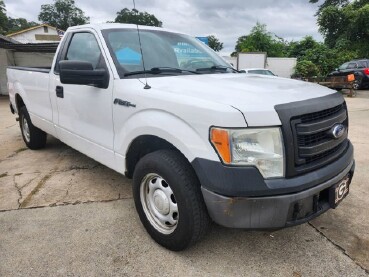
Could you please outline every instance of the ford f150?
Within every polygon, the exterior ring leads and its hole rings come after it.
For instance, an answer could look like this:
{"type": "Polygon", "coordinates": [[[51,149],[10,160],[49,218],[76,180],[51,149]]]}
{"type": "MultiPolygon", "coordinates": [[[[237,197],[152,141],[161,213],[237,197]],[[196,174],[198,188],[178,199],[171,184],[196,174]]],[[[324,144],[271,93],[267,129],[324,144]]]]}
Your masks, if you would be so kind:
{"type": "Polygon", "coordinates": [[[353,147],[348,138],[348,116],[346,104],[341,94],[327,88],[305,82],[269,76],[240,74],[208,47],[193,37],[161,28],[118,24],[82,25],[69,28],[59,46],[51,68],[33,68],[9,67],[7,71],[11,110],[19,116],[20,128],[25,143],[31,150],[45,147],[47,133],[99,162],[133,179],[133,192],[136,209],[145,228],[155,241],[171,250],[183,250],[204,236],[212,221],[227,227],[251,229],[277,229],[303,223],[338,205],[348,193],[354,170],[353,147]]]}

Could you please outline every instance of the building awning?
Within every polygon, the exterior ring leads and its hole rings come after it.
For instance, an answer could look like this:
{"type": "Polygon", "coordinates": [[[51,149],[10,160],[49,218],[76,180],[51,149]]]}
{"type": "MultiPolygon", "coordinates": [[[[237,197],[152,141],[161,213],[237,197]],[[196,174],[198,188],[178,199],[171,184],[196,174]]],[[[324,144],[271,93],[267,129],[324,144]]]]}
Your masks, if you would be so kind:
{"type": "Polygon", "coordinates": [[[11,38],[0,34],[0,42],[6,42],[11,43],[18,44],[19,42],[11,38]]]}

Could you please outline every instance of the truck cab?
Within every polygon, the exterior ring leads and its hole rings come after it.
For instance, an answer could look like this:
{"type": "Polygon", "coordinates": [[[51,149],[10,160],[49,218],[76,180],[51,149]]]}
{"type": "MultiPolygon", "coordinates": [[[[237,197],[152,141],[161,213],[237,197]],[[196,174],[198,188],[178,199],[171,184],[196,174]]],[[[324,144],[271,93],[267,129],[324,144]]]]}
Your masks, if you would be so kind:
{"type": "Polygon", "coordinates": [[[133,179],[133,191],[136,208],[144,227],[155,241],[169,249],[178,251],[186,248],[205,236],[212,221],[227,227],[250,229],[278,229],[303,223],[338,205],[347,196],[354,171],[353,147],[348,138],[348,116],[346,104],[341,94],[318,85],[277,77],[241,74],[200,41],[188,35],[161,28],[120,24],[79,25],[68,29],[59,46],[50,69],[9,67],[8,72],[11,108],[19,117],[21,132],[27,147],[37,150],[45,146],[49,134],[97,161],[133,179]]]}

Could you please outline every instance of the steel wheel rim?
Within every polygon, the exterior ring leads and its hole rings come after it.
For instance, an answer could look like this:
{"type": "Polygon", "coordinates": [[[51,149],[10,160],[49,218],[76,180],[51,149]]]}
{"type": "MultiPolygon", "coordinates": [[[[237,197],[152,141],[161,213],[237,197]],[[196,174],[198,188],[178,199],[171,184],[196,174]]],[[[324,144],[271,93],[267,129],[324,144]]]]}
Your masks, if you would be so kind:
{"type": "Polygon", "coordinates": [[[356,90],[358,90],[360,86],[360,83],[357,81],[355,81],[353,85],[353,88],[356,90]]]}
{"type": "Polygon", "coordinates": [[[144,213],[152,226],[158,231],[163,234],[169,234],[173,233],[177,226],[179,217],[178,206],[173,192],[168,183],[160,176],[154,173],[150,173],[145,176],[142,180],[140,186],[140,198],[144,213]]]}
{"type": "Polygon", "coordinates": [[[22,128],[24,137],[27,142],[31,141],[30,140],[30,132],[28,123],[25,117],[23,117],[22,122],[22,128]]]}

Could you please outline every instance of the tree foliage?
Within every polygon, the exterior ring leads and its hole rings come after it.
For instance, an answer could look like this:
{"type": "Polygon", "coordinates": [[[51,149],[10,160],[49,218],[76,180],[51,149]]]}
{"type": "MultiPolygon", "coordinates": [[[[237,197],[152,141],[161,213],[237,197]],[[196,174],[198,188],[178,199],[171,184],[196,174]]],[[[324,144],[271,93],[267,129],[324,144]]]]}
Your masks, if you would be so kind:
{"type": "Polygon", "coordinates": [[[0,33],[3,34],[6,32],[6,25],[8,20],[6,14],[6,10],[5,5],[3,1],[4,0],[0,0],[0,33]]]}
{"type": "Polygon", "coordinates": [[[14,18],[8,17],[7,25],[6,29],[6,33],[9,34],[13,33],[39,25],[38,23],[31,21],[27,21],[26,19],[22,18],[14,18]]]}
{"type": "Polygon", "coordinates": [[[268,56],[277,57],[282,57],[286,55],[286,50],[287,46],[284,40],[271,33],[267,31],[265,24],[257,23],[252,29],[249,35],[245,35],[238,38],[235,48],[236,52],[267,52],[268,56]]]}
{"type": "Polygon", "coordinates": [[[319,76],[320,73],[318,67],[312,62],[308,60],[301,60],[303,61],[298,61],[296,66],[295,69],[295,75],[299,77],[306,78],[310,77],[319,76]]]}
{"type": "MultiPolygon", "coordinates": [[[[317,11],[316,15],[319,15],[323,9],[328,7],[330,6],[343,7],[347,5],[351,1],[347,0],[324,0],[322,4],[320,6],[319,4],[318,13],[317,11]]],[[[309,0],[309,2],[315,4],[320,2],[320,0],[309,0]]]]}
{"type": "Polygon", "coordinates": [[[41,11],[38,18],[41,22],[46,23],[59,29],[64,30],[68,29],[68,27],[89,23],[89,17],[85,15],[83,11],[79,8],[75,6],[75,0],[54,0],[54,4],[47,4],[41,5],[41,11]]]}
{"type": "Polygon", "coordinates": [[[318,71],[316,75],[324,76],[337,67],[343,63],[348,61],[357,57],[357,52],[352,50],[348,48],[329,48],[326,44],[319,42],[315,41],[311,36],[308,36],[297,42],[291,42],[289,46],[288,57],[297,57],[298,62],[303,61],[309,61],[316,65],[318,71]]]}
{"type": "Polygon", "coordinates": [[[330,48],[326,43],[318,42],[311,36],[307,36],[298,41],[287,42],[275,35],[267,31],[266,26],[258,23],[251,31],[249,35],[241,36],[238,40],[235,49],[238,52],[267,52],[268,56],[273,57],[296,57],[298,61],[298,65],[296,68],[296,73],[303,77],[324,76],[343,63],[358,57],[358,51],[354,49],[350,48],[350,42],[342,40],[339,42],[335,48],[330,48]]]}
{"type": "Polygon", "coordinates": [[[162,22],[155,17],[155,15],[147,13],[148,12],[141,12],[136,9],[131,10],[127,8],[125,8],[118,12],[114,22],[117,23],[123,23],[134,24],[150,26],[162,27],[162,22]]]}
{"type": "Polygon", "coordinates": [[[4,0],[0,0],[0,34],[4,34],[3,35],[12,33],[38,25],[38,23],[32,21],[30,22],[23,18],[17,18],[7,17],[6,12],[6,7],[3,1],[4,0]]]}
{"type": "Polygon", "coordinates": [[[369,0],[341,1],[326,0],[319,8],[317,15],[317,22],[319,26],[319,30],[324,37],[326,45],[331,48],[338,48],[349,47],[357,51],[359,56],[363,57],[367,57],[369,54],[369,0]]]}
{"type": "Polygon", "coordinates": [[[223,48],[223,43],[219,41],[220,40],[213,35],[209,35],[211,36],[208,36],[208,41],[210,49],[211,47],[214,51],[218,52],[222,50],[223,48]]]}

